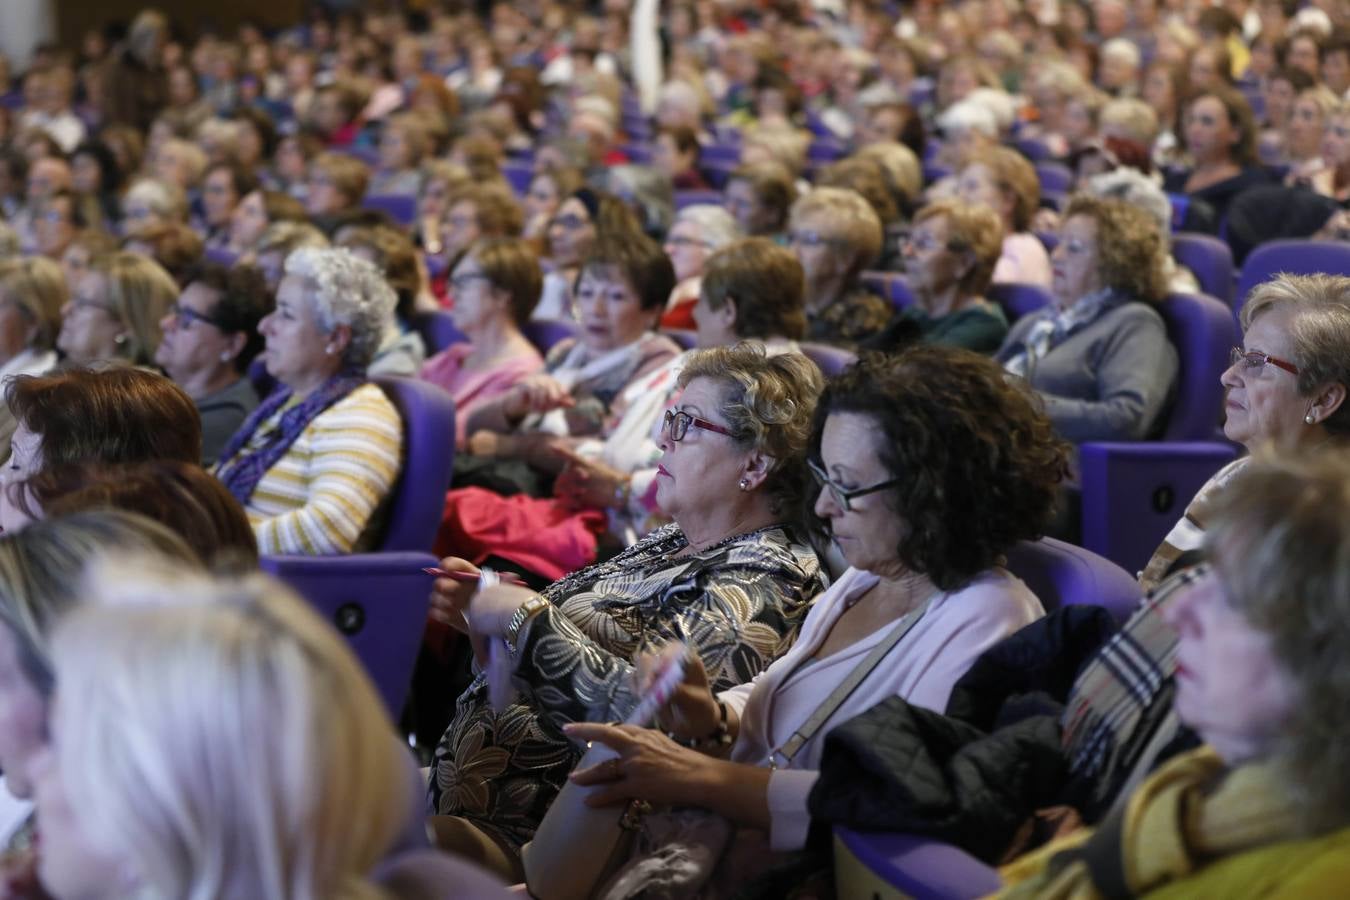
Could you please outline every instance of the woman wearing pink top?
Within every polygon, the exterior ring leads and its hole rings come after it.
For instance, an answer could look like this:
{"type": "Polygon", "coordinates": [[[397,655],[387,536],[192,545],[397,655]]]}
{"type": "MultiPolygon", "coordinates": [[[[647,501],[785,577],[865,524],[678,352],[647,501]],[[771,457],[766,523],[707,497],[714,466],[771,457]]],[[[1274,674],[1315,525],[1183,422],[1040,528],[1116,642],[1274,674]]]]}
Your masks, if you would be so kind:
{"type": "Polygon", "coordinates": [[[1003,248],[992,278],[994,283],[1030,283],[1049,288],[1052,276],[1052,267],[1044,245],[1031,231],[1031,223],[1040,202],[1040,186],[1035,167],[1017,152],[1006,147],[991,147],[973,156],[959,172],[956,189],[957,196],[967,203],[987,206],[999,214],[1004,226],[1003,248]]]}
{"type": "Polygon", "coordinates": [[[521,323],[528,321],[541,293],[542,271],[530,244],[514,237],[482,240],[471,247],[455,268],[451,278],[455,302],[451,312],[456,326],[467,336],[468,342],[456,343],[429,359],[421,369],[420,377],[451,392],[456,402],[456,447],[464,448],[469,414],[480,405],[499,396],[542,367],[544,360],[520,330],[521,323]]]}
{"type": "Polygon", "coordinates": [[[1015,542],[1038,537],[1053,507],[1057,485],[1067,470],[1067,450],[1028,391],[1003,377],[996,363],[962,349],[920,344],[893,357],[867,357],[830,383],[816,410],[812,468],[821,487],[814,508],[850,568],[815,602],[793,647],[750,683],[713,695],[697,659],[658,720],[670,732],[590,723],[567,726],[569,737],[607,744],[620,756],[571,775],[578,784],[598,785],[587,803],[599,806],[632,798],[710,810],[734,826],[734,850],[683,886],[695,895],[703,877],[725,890],[773,861],[772,851],[797,851],[805,845],[810,822],[807,804],[828,730],[892,696],[941,711],[955,682],[986,648],[1044,614],[1037,597],[1001,563],[1015,542]],[[856,669],[863,679],[831,712],[829,700],[856,669]],[[807,723],[819,710],[824,719],[814,731],[807,723]]]}

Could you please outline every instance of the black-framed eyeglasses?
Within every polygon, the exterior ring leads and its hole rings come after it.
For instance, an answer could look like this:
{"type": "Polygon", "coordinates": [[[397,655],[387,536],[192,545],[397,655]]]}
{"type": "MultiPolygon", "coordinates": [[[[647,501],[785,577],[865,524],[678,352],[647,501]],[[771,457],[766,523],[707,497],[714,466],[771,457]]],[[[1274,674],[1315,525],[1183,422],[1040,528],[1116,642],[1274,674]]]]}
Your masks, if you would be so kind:
{"type": "Polygon", "coordinates": [[[169,309],[169,313],[175,320],[178,327],[186,327],[196,322],[201,322],[225,330],[223,326],[213,318],[180,304],[173,304],[169,309]]]}
{"type": "Polygon", "coordinates": [[[832,497],[845,511],[852,512],[852,501],[861,497],[894,487],[900,484],[901,478],[894,478],[868,487],[851,490],[847,490],[832,480],[820,465],[815,460],[808,460],[808,467],[819,486],[830,491],[832,497]]]}
{"type": "Polygon", "coordinates": [[[663,422],[663,430],[669,433],[671,440],[677,442],[682,441],[691,425],[698,428],[727,436],[734,437],[731,431],[725,427],[681,411],[667,410],[664,415],[663,422]]]}
{"type": "Polygon", "coordinates": [[[1230,366],[1235,365],[1240,361],[1244,362],[1244,368],[1258,370],[1269,364],[1282,369],[1296,376],[1300,374],[1299,368],[1293,363],[1260,351],[1253,350],[1249,351],[1238,347],[1233,347],[1230,352],[1230,366]]]}

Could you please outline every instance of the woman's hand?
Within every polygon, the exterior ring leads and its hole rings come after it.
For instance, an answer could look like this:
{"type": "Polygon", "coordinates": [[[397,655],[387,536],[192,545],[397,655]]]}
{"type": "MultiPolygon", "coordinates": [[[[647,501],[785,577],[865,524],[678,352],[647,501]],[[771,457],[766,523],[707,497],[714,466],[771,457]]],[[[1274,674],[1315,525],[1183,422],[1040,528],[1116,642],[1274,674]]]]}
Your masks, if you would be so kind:
{"type": "MultiPolygon", "coordinates": [[[[462,581],[448,577],[437,577],[433,583],[429,615],[432,619],[462,632],[468,632],[468,625],[465,615],[470,599],[477,587],[476,582],[462,581]]],[[[462,558],[448,557],[440,561],[439,567],[448,572],[461,572],[477,577],[480,569],[462,558]]]]}
{"type": "Polygon", "coordinates": [[[528,377],[515,385],[504,397],[502,403],[502,411],[508,419],[518,420],[531,413],[545,413],[555,409],[571,407],[576,402],[569,390],[550,375],[540,373],[528,377]]]}
{"type": "MultiPolygon", "coordinates": [[[[720,708],[708,682],[706,671],[700,657],[694,652],[686,656],[683,681],[672,694],[667,704],[657,713],[657,726],[681,740],[694,740],[706,738],[716,730],[721,718],[720,708]]],[[[634,677],[637,696],[642,697],[649,691],[661,668],[663,658],[660,653],[645,652],[637,656],[634,677]]]]}
{"type": "Polygon", "coordinates": [[[573,510],[588,509],[606,509],[620,506],[616,499],[620,488],[631,480],[629,476],[599,460],[582,456],[565,447],[562,452],[566,459],[566,465],[555,481],[554,496],[566,507],[573,510]]]}
{"type": "Polygon", "coordinates": [[[519,455],[519,440],[517,435],[503,434],[486,430],[480,430],[468,436],[464,449],[471,454],[484,457],[502,459],[511,459],[519,455]]]}
{"type": "Polygon", "coordinates": [[[535,592],[523,586],[502,583],[489,587],[480,589],[469,598],[467,614],[468,625],[473,635],[481,637],[503,636],[512,617],[522,604],[534,596],[535,592]]]}
{"type": "Polygon", "coordinates": [[[597,723],[576,723],[563,726],[569,738],[602,743],[612,749],[620,756],[571,773],[570,779],[580,785],[598,787],[585,799],[588,806],[605,806],[631,799],[682,806],[698,805],[715,776],[715,766],[720,762],[683,747],[656,731],[629,725],[609,725],[597,723]]]}

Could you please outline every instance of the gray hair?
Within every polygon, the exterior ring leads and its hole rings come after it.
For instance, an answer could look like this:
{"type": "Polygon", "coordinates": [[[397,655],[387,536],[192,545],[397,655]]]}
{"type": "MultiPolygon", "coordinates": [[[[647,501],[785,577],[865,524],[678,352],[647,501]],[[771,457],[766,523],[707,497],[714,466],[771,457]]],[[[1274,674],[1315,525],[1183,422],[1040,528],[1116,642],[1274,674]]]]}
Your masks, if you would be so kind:
{"type": "Polygon", "coordinates": [[[285,274],[306,279],[312,285],[311,302],[322,332],[328,333],[341,324],[351,328],[351,340],[342,359],[343,367],[365,369],[395,324],[394,316],[397,300],[395,292],[376,266],[343,248],[318,248],[306,247],[294,251],[286,259],[285,274]]]}
{"type": "Polygon", "coordinates": [[[1134,68],[1138,68],[1142,60],[1141,50],[1133,41],[1125,38],[1118,37],[1105,41],[1100,50],[1101,58],[1113,57],[1128,64],[1134,68]]]}
{"type": "Polygon", "coordinates": [[[678,212],[672,225],[687,222],[697,227],[710,250],[715,250],[743,237],[736,221],[722,206],[710,204],[697,204],[686,207],[678,212]]]}
{"type": "Polygon", "coordinates": [[[1170,201],[1159,185],[1137,169],[1123,166],[1112,171],[1096,175],[1089,180],[1087,190],[1091,195],[1106,199],[1119,199],[1141,209],[1158,222],[1160,232],[1166,242],[1170,245],[1172,210],[1170,201]]]}
{"type": "Polygon", "coordinates": [[[989,106],[967,99],[955,103],[938,117],[937,124],[944,132],[959,129],[972,129],[992,138],[999,138],[998,117],[989,106]]]}
{"type": "Polygon", "coordinates": [[[629,164],[615,166],[608,171],[608,186],[612,193],[639,207],[643,230],[650,235],[664,237],[674,218],[674,205],[672,185],[669,177],[655,167],[629,164]]]}
{"type": "Polygon", "coordinates": [[[123,206],[128,207],[137,201],[142,202],[154,214],[170,221],[185,222],[189,211],[189,203],[185,192],[177,185],[159,179],[146,177],[136,181],[128,191],[123,201],[123,206]]]}

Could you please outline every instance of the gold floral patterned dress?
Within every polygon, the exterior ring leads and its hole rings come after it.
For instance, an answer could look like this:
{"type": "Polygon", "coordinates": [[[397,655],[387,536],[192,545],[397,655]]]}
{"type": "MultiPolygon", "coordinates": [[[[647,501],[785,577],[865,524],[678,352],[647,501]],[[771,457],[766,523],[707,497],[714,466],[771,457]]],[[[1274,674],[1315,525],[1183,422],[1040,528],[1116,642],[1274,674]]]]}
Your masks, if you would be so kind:
{"type": "Polygon", "coordinates": [[[680,639],[700,654],[716,692],[751,680],[789,647],[813,599],[824,587],[819,561],[811,548],[780,525],[743,535],[694,554],[672,557],[688,545],[677,525],[653,532],[612,560],[583,569],[554,583],[542,593],[553,605],[534,618],[518,652],[516,682],[523,695],[498,715],[488,703],[486,678],[481,674],[458,700],[455,714],[436,750],[429,785],[429,812],[464,817],[514,853],[529,839],[579,757],[579,750],[561,734],[561,725],[571,721],[620,721],[637,702],[631,690],[632,659],[639,650],[680,639]]]}

